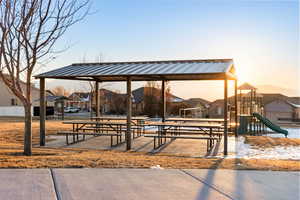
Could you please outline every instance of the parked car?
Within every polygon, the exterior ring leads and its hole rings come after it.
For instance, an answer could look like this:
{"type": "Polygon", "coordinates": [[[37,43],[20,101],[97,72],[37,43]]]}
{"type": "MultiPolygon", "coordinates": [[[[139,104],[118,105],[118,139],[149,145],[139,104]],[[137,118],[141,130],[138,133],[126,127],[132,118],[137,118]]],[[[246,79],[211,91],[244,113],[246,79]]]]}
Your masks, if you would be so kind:
{"type": "Polygon", "coordinates": [[[75,107],[66,107],[64,110],[65,113],[75,113],[79,112],[80,109],[75,107]]]}

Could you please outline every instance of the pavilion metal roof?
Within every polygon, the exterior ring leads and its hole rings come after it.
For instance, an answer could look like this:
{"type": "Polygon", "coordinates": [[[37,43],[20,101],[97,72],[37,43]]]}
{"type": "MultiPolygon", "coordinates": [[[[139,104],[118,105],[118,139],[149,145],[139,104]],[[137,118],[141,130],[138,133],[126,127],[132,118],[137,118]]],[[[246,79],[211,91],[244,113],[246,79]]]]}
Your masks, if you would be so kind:
{"type": "Polygon", "coordinates": [[[36,78],[52,78],[61,79],[84,80],[113,81],[125,81],[129,76],[134,81],[161,80],[221,80],[226,78],[231,79],[235,79],[235,71],[232,59],[211,59],[207,60],[179,60],[157,61],[122,62],[89,63],[77,63],[37,75],[36,78]]]}

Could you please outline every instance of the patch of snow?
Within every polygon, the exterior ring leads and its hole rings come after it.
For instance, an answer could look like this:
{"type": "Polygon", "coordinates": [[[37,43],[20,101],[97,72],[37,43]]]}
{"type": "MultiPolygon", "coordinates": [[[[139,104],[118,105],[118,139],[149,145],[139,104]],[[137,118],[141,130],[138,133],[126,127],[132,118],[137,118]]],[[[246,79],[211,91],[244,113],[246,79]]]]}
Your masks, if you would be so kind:
{"type": "Polygon", "coordinates": [[[163,168],[159,165],[155,165],[157,166],[151,166],[150,169],[165,169],[163,168]]]}
{"type": "MultiPolygon", "coordinates": [[[[284,128],[283,126],[283,129],[286,129],[288,131],[288,135],[287,137],[290,138],[300,138],[300,128],[284,128]]],[[[273,134],[266,134],[266,136],[273,137],[285,137],[283,134],[275,133],[271,133],[273,134]]],[[[273,130],[267,129],[267,131],[271,131],[273,130]]]]}
{"type": "Polygon", "coordinates": [[[248,144],[245,144],[244,141],[245,141],[244,137],[239,137],[236,139],[233,137],[229,137],[228,144],[228,149],[229,155],[225,157],[228,158],[234,158],[255,159],[283,159],[300,160],[300,146],[279,146],[268,148],[264,148],[254,147],[248,144]]]}

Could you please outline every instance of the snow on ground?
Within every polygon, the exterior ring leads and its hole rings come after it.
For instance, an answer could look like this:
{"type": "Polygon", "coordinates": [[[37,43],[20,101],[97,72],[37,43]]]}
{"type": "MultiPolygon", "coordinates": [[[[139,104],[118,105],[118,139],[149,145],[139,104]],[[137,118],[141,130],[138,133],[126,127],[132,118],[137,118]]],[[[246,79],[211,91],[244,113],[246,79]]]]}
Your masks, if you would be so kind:
{"type": "MultiPolygon", "coordinates": [[[[225,158],[233,158],[256,159],[283,159],[300,160],[300,146],[279,146],[267,148],[264,148],[254,147],[248,144],[245,144],[244,141],[245,140],[243,136],[241,136],[236,139],[235,137],[229,137],[228,140],[228,153],[229,155],[225,158]]],[[[284,128],[288,130],[289,134],[288,133],[288,138],[300,138],[300,128],[284,128]]],[[[279,134],[273,133],[271,134],[267,134],[264,136],[275,137],[286,137],[282,134],[279,134]]],[[[147,127],[146,130],[157,130],[157,128],[155,127],[147,127]]]]}
{"type": "MultiPolygon", "coordinates": [[[[283,129],[286,129],[288,132],[288,136],[286,137],[290,138],[300,138],[300,128],[284,128],[283,126],[283,129]]],[[[285,137],[283,134],[273,133],[269,134],[266,134],[266,136],[275,137],[285,137]]],[[[267,131],[272,131],[269,129],[267,129],[267,131]]]]}
{"type": "Polygon", "coordinates": [[[240,137],[236,139],[233,137],[229,137],[228,144],[229,150],[228,148],[229,155],[225,158],[234,158],[255,159],[283,159],[300,160],[300,146],[291,146],[283,147],[285,146],[280,146],[269,148],[262,148],[254,147],[248,144],[244,144],[244,137],[240,136],[242,137],[240,137]]]}

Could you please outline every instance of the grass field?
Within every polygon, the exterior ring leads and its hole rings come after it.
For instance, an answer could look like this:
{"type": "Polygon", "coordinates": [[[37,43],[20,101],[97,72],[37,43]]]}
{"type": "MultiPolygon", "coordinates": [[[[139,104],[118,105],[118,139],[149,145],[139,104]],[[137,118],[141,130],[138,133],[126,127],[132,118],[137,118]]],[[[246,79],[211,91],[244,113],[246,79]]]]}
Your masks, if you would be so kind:
{"type": "MultiPolygon", "coordinates": [[[[164,168],[210,168],[214,169],[218,168],[231,169],[248,169],[271,170],[300,170],[300,161],[284,160],[241,159],[206,158],[195,158],[162,154],[156,154],[128,152],[97,150],[76,149],[66,148],[46,148],[37,147],[33,148],[33,156],[29,157],[22,154],[23,148],[23,122],[17,121],[19,120],[8,122],[4,120],[0,120],[0,168],[45,168],[52,167],[56,168],[79,167],[95,167],[118,168],[148,168],[152,166],[159,165],[164,168]]],[[[54,134],[59,130],[63,130],[69,128],[69,127],[62,124],[61,121],[47,121],[46,125],[47,129],[47,134],[54,134]]],[[[37,145],[39,142],[39,121],[33,121],[33,144],[37,145]]],[[[255,146],[255,139],[249,137],[247,141],[255,146]]]]}

